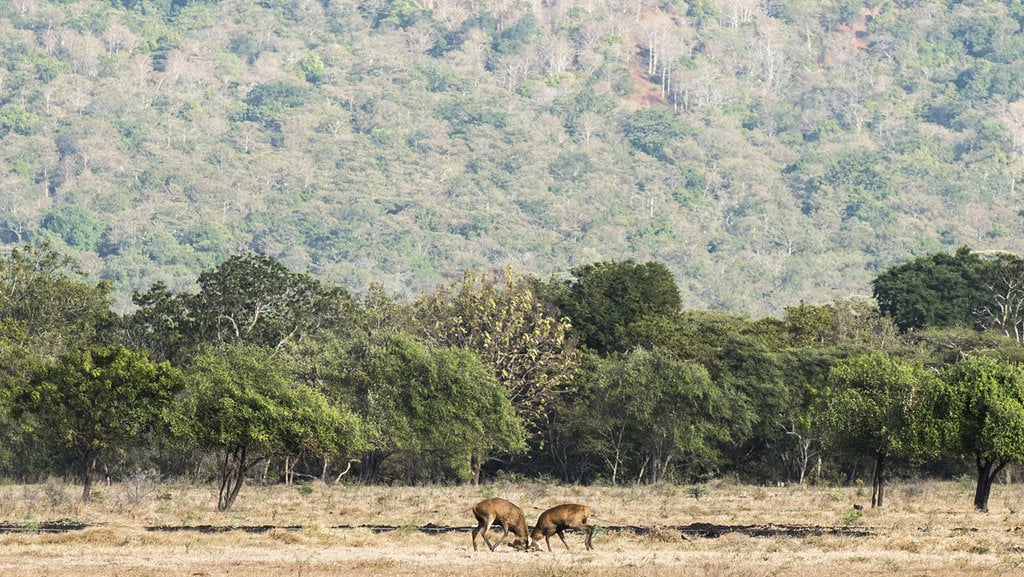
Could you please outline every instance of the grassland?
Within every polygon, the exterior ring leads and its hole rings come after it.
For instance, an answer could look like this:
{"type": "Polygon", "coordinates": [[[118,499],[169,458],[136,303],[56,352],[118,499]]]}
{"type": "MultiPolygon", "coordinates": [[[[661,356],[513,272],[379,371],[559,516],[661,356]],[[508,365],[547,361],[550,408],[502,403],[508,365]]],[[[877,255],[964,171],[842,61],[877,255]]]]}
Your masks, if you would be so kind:
{"type": "Polygon", "coordinates": [[[703,576],[1024,575],[1024,485],[996,485],[989,514],[971,510],[972,484],[965,482],[920,482],[891,486],[886,508],[857,510],[867,500],[862,488],[754,487],[717,482],[699,487],[666,485],[649,487],[570,487],[538,483],[500,484],[481,487],[388,487],[303,485],[245,488],[233,512],[216,513],[216,489],[207,486],[122,484],[100,487],[92,504],[77,502],[78,488],[51,481],[41,485],[0,485],[0,521],[23,529],[0,534],[0,575],[153,576],[344,576],[397,575],[420,576],[497,574],[506,575],[692,575],[703,576]],[[567,535],[571,552],[555,540],[552,552],[521,553],[505,547],[474,552],[467,529],[474,524],[469,509],[477,499],[499,495],[522,505],[530,523],[547,507],[564,501],[589,503],[601,528],[594,539],[595,550],[585,552],[580,534],[567,535]],[[781,529],[771,537],[756,537],[738,529],[712,538],[677,530],[699,522],[725,527],[760,526],[781,529]],[[85,528],[56,532],[44,530],[51,521],[82,523],[85,528]],[[456,527],[460,530],[432,533],[419,530],[425,526],[456,527]],[[787,534],[791,527],[816,527],[824,530],[787,534]],[[379,533],[366,526],[390,525],[399,529],[379,533]],[[635,526],[641,530],[608,529],[635,526]]]}

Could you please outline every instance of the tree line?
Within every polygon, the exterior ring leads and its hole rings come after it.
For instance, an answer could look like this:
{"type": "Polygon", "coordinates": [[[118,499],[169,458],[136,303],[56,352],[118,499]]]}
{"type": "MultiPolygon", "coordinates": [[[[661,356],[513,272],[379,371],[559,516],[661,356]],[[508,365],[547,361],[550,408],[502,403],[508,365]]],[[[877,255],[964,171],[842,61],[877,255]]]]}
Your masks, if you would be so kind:
{"type": "Polygon", "coordinates": [[[845,483],[870,477],[875,505],[883,505],[886,477],[977,475],[975,506],[984,511],[996,476],[1024,458],[1024,372],[1018,304],[1024,303],[1023,261],[1013,254],[982,254],[963,247],[953,254],[935,253],[887,269],[874,280],[875,298],[789,306],[781,317],[751,318],[723,311],[683,309],[676,280],[659,262],[607,261],[577,266],[564,276],[543,279],[511,270],[469,271],[405,302],[376,286],[358,296],[259,254],[234,255],[199,275],[191,291],[173,292],[160,282],[134,295],[135,310],[121,315],[111,309],[112,281],[92,282],[74,260],[45,245],[23,245],[0,259],[0,349],[2,372],[0,474],[22,482],[60,474],[78,479],[88,500],[95,478],[125,478],[138,472],[219,485],[219,509],[230,510],[246,480],[270,483],[306,478],[371,483],[478,483],[493,479],[548,478],[569,483],[697,482],[726,476],[746,482],[845,483]]]}

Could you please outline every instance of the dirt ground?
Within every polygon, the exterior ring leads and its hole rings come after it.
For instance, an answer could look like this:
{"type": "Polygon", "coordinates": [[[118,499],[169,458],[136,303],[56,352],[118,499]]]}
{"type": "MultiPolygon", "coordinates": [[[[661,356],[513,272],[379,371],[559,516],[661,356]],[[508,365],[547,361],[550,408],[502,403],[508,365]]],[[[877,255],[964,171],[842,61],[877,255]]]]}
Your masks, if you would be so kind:
{"type": "Polygon", "coordinates": [[[866,499],[861,488],[752,487],[717,483],[698,488],[667,485],[652,487],[567,487],[534,483],[480,487],[383,487],[306,485],[245,488],[234,512],[216,513],[216,495],[210,487],[158,486],[141,493],[137,487],[115,486],[102,489],[96,502],[84,505],[75,500],[76,489],[58,484],[0,487],[0,519],[7,531],[0,534],[0,575],[153,576],[422,576],[499,574],[506,575],[692,575],[701,576],[1024,575],[1024,487],[1017,485],[995,487],[989,514],[972,510],[968,483],[938,482],[897,486],[891,490],[885,509],[857,509],[866,499]],[[506,547],[473,551],[469,529],[474,523],[469,509],[478,499],[499,495],[520,504],[531,524],[544,508],[563,502],[589,503],[599,526],[592,551],[585,551],[581,534],[568,534],[569,551],[555,537],[551,552],[518,552],[506,547]]]}

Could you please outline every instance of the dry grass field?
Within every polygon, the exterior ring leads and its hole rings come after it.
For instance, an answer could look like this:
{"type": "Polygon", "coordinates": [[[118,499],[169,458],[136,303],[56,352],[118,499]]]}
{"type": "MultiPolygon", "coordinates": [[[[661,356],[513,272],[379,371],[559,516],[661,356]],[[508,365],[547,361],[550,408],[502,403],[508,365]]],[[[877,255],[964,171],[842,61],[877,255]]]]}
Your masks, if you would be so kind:
{"type": "Polygon", "coordinates": [[[868,492],[857,488],[757,487],[716,482],[698,488],[672,485],[626,488],[561,486],[541,483],[501,484],[478,487],[386,487],[306,485],[244,488],[234,511],[217,514],[215,488],[202,486],[128,484],[96,487],[96,503],[78,503],[79,488],[52,482],[28,486],[0,486],[0,521],[10,529],[0,535],[0,575],[144,576],[417,576],[468,575],[543,576],[575,575],[818,576],[999,576],[1024,573],[1024,485],[995,486],[988,514],[973,511],[971,483],[929,482],[890,485],[885,509],[857,511],[853,506],[866,504],[868,492]],[[507,547],[473,552],[468,528],[475,525],[469,509],[477,500],[498,495],[522,505],[531,524],[544,508],[563,502],[589,503],[600,527],[594,538],[595,551],[585,551],[581,534],[567,534],[570,552],[555,537],[552,552],[517,552],[507,547]],[[720,529],[715,538],[679,529],[705,522],[720,529]],[[50,522],[87,524],[72,530],[50,531],[50,522]],[[460,528],[439,533],[420,530],[432,526],[460,528]],[[764,536],[751,534],[747,527],[765,528],[764,536]],[[392,526],[394,530],[376,531],[369,526],[392,526]]]}

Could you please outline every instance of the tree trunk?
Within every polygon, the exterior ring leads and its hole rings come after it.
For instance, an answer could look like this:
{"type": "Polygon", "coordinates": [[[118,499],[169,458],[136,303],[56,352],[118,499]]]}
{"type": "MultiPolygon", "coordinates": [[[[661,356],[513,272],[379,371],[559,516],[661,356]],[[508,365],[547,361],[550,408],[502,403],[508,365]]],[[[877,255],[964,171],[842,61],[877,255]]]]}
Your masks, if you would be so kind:
{"type": "Polygon", "coordinates": [[[470,481],[472,486],[479,486],[481,478],[481,474],[483,458],[476,450],[471,452],[469,463],[470,481]]]}
{"type": "Polygon", "coordinates": [[[360,461],[356,459],[349,459],[348,463],[346,467],[342,472],[338,474],[334,481],[334,483],[340,482],[341,478],[349,472],[353,463],[359,463],[360,461]]]}
{"type": "Polygon", "coordinates": [[[880,455],[876,455],[874,468],[872,476],[872,507],[882,507],[884,498],[884,456],[880,455]]]}
{"type": "Polygon", "coordinates": [[[237,447],[226,451],[222,474],[222,478],[218,498],[218,511],[225,512],[231,509],[237,497],[244,482],[245,474],[247,469],[246,458],[247,451],[245,447],[237,447]]]}
{"type": "Polygon", "coordinates": [[[96,465],[96,458],[94,450],[85,450],[80,466],[80,479],[83,485],[83,490],[81,498],[82,503],[91,501],[91,492],[93,472],[96,465]]]}
{"type": "Polygon", "coordinates": [[[375,450],[364,452],[361,459],[361,468],[360,472],[363,482],[368,484],[372,484],[376,482],[377,476],[381,465],[386,458],[392,453],[390,452],[375,450]]]}
{"type": "Polygon", "coordinates": [[[988,512],[988,503],[991,491],[992,484],[998,475],[1006,465],[1006,462],[998,463],[978,457],[976,458],[978,478],[974,502],[975,509],[984,512],[988,512]]]}
{"type": "Polygon", "coordinates": [[[203,461],[203,457],[201,454],[196,461],[195,468],[193,475],[193,483],[198,484],[201,477],[202,465],[203,461]]]}

